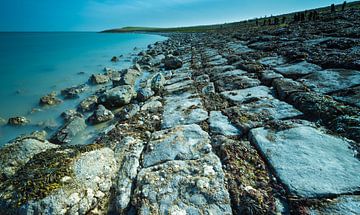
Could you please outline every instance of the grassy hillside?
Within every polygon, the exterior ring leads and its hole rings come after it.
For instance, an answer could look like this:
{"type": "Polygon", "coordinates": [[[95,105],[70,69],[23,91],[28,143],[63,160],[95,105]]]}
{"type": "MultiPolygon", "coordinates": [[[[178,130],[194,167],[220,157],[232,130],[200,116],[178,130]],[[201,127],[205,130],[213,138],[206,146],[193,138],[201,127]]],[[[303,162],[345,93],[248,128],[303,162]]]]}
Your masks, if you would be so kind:
{"type": "MultiPolygon", "coordinates": [[[[102,31],[104,33],[117,33],[140,32],[153,32],[157,33],[176,32],[182,32],[186,33],[195,32],[207,32],[216,31],[220,29],[237,27],[238,28],[245,28],[257,26],[256,23],[257,21],[259,26],[264,25],[268,25],[269,18],[273,23],[275,19],[279,20],[281,24],[284,24],[292,22],[295,14],[301,12],[305,11],[300,11],[298,12],[290,13],[276,16],[247,20],[243,21],[224,24],[208,25],[195,26],[187,27],[165,28],[149,27],[126,27],[117,29],[113,29],[102,31]],[[286,21],[283,23],[282,21],[286,21]]],[[[331,6],[319,8],[306,11],[308,13],[315,11],[321,16],[331,12],[331,6]]],[[[347,9],[355,8],[360,9],[360,1],[355,1],[353,2],[348,2],[346,8],[347,9]]],[[[338,4],[340,5],[336,5],[336,10],[338,11],[342,9],[342,4],[338,4]]]]}

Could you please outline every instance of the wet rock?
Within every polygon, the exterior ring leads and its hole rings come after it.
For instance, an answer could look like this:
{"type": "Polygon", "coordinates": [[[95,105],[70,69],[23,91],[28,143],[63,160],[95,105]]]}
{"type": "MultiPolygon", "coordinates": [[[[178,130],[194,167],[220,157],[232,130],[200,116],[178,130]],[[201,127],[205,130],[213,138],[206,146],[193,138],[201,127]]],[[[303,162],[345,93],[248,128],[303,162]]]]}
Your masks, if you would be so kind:
{"type": "Polygon", "coordinates": [[[261,82],[266,85],[269,86],[271,86],[274,79],[283,78],[283,76],[282,75],[271,70],[265,70],[261,75],[261,82]]]}
{"type": "Polygon", "coordinates": [[[135,191],[138,194],[136,200],[136,206],[139,214],[205,214],[232,214],[230,203],[229,195],[224,186],[224,176],[219,159],[214,154],[211,153],[196,160],[181,160],[169,161],[163,164],[157,165],[153,167],[145,168],[140,171],[137,178],[137,187],[135,191]]]}
{"type": "Polygon", "coordinates": [[[141,102],[143,102],[147,100],[151,97],[154,96],[155,93],[149,88],[140,88],[137,92],[137,100],[141,102]]]}
{"type": "Polygon", "coordinates": [[[78,98],[80,93],[81,93],[87,90],[88,88],[85,84],[81,84],[83,85],[80,85],[64,89],[65,90],[61,90],[61,95],[65,97],[63,98],[69,99],[78,98]]]}
{"type": "Polygon", "coordinates": [[[119,119],[123,121],[126,120],[130,119],[137,114],[140,110],[140,106],[137,104],[129,104],[124,106],[123,106],[119,112],[115,115],[120,118],[119,119]]]}
{"type": "Polygon", "coordinates": [[[97,124],[108,121],[114,118],[114,114],[109,110],[104,107],[103,105],[99,105],[97,108],[97,109],[93,114],[93,115],[88,118],[88,121],[93,124],[97,124]]]}
{"type": "Polygon", "coordinates": [[[114,56],[111,58],[111,62],[118,62],[119,61],[118,57],[114,56]]]}
{"type": "Polygon", "coordinates": [[[316,72],[322,70],[322,68],[321,67],[314,64],[309,63],[305,61],[300,62],[295,64],[284,65],[280,66],[274,68],[275,71],[280,73],[284,76],[290,78],[297,78],[316,72]]]}
{"type": "Polygon", "coordinates": [[[122,74],[120,79],[118,80],[120,81],[113,80],[113,86],[129,85],[133,86],[135,83],[136,79],[140,76],[140,72],[138,70],[132,69],[128,69],[126,70],[125,70],[123,74],[122,74]]]}
{"type": "Polygon", "coordinates": [[[210,82],[210,77],[208,75],[204,74],[205,75],[201,75],[197,77],[196,77],[195,81],[199,83],[206,83],[210,82]]]}
{"type": "Polygon", "coordinates": [[[155,100],[150,100],[145,103],[141,108],[141,111],[153,113],[160,112],[158,111],[162,110],[163,106],[161,102],[157,100],[153,99],[155,100]]]}
{"type": "Polygon", "coordinates": [[[91,83],[96,84],[104,84],[110,81],[110,79],[107,75],[99,74],[94,74],[92,75],[91,75],[90,79],[89,79],[91,83]]]}
{"type": "Polygon", "coordinates": [[[238,70],[230,70],[214,74],[213,76],[213,80],[218,80],[223,78],[236,77],[242,76],[244,75],[248,75],[250,74],[245,71],[237,69],[238,70]]]}
{"type": "Polygon", "coordinates": [[[5,119],[0,117],[0,126],[5,125],[7,122],[5,119]]]}
{"type": "Polygon", "coordinates": [[[169,55],[170,56],[166,56],[164,60],[164,65],[166,70],[172,70],[177,69],[182,67],[183,63],[179,58],[169,55]]]}
{"type": "Polygon", "coordinates": [[[236,65],[236,68],[239,69],[246,71],[250,73],[256,73],[260,72],[264,70],[264,68],[261,64],[255,63],[240,63],[236,65]]]}
{"type": "Polygon", "coordinates": [[[236,136],[241,135],[241,132],[233,125],[232,125],[227,116],[224,115],[220,112],[222,111],[211,111],[210,114],[209,120],[210,126],[210,130],[212,134],[222,135],[229,136],[236,136]]]}
{"type": "Polygon", "coordinates": [[[107,90],[99,97],[100,103],[102,103],[107,107],[120,107],[124,105],[129,104],[131,100],[135,97],[136,97],[136,92],[135,92],[133,87],[129,85],[123,85],[107,90]]]}
{"type": "Polygon", "coordinates": [[[16,126],[21,125],[25,125],[29,123],[30,123],[30,119],[29,121],[26,117],[21,116],[17,116],[19,117],[13,117],[8,119],[8,124],[11,125],[16,126]]]}
{"type": "Polygon", "coordinates": [[[165,59],[165,55],[161,54],[159,55],[158,55],[153,58],[149,61],[150,65],[155,66],[159,66],[164,59],[165,59]]]}
{"type": "Polygon", "coordinates": [[[222,57],[221,55],[216,55],[218,56],[215,56],[209,59],[209,62],[207,62],[207,66],[211,67],[223,65],[227,64],[227,59],[222,57]]]}
{"type": "Polygon", "coordinates": [[[139,71],[137,72],[142,72],[141,66],[139,64],[135,63],[132,68],[133,69],[139,71]]]}
{"type": "Polygon", "coordinates": [[[316,207],[310,207],[309,209],[309,213],[313,215],[329,214],[338,215],[346,214],[351,215],[355,215],[360,214],[360,197],[357,195],[353,196],[342,196],[335,199],[333,199],[328,202],[323,204],[323,205],[316,207]]]}
{"type": "Polygon", "coordinates": [[[74,118],[75,117],[83,117],[83,115],[75,110],[74,109],[70,109],[65,111],[60,115],[64,118],[65,122],[66,122],[74,118]]]}
{"type": "Polygon", "coordinates": [[[306,87],[302,84],[298,82],[294,81],[290,79],[285,78],[275,79],[272,84],[272,85],[275,89],[277,94],[281,100],[285,100],[289,98],[289,96],[293,93],[300,92],[304,92],[308,91],[306,87]]]}
{"type": "Polygon", "coordinates": [[[116,171],[116,162],[114,158],[114,152],[108,148],[97,149],[93,146],[83,146],[75,148],[61,148],[49,150],[34,157],[30,162],[26,164],[26,168],[18,172],[13,182],[6,182],[14,185],[1,190],[2,197],[0,207],[1,212],[5,211],[5,214],[87,214],[93,209],[99,208],[97,212],[105,213],[107,209],[101,210],[101,202],[105,201],[112,184],[111,180],[114,176],[116,171]],[[36,185],[31,183],[23,185],[16,183],[21,175],[22,180],[35,181],[43,180],[42,184],[36,185]],[[52,181],[48,182],[44,178],[49,169],[60,176],[53,177],[52,181]],[[18,195],[18,199],[8,199],[9,196],[18,195]],[[38,163],[42,163],[43,167],[37,167],[38,163]],[[58,159],[63,159],[67,162],[59,162],[58,159]],[[40,162],[44,156],[47,160],[40,162]],[[26,189],[22,193],[20,189],[26,189]],[[47,155],[44,153],[49,153],[52,155],[47,155]]]}
{"type": "Polygon", "coordinates": [[[222,92],[221,95],[225,98],[230,100],[234,102],[241,103],[245,103],[249,101],[258,100],[264,98],[272,98],[272,93],[270,89],[268,87],[264,86],[257,86],[259,87],[254,87],[245,89],[230,91],[222,92]]]}
{"type": "Polygon", "coordinates": [[[152,78],[151,83],[151,88],[154,92],[158,92],[162,90],[164,86],[166,81],[162,73],[159,73],[157,74],[152,78]]]}
{"type": "Polygon", "coordinates": [[[227,45],[228,48],[234,52],[234,53],[239,54],[245,53],[253,51],[253,50],[249,48],[249,47],[244,44],[240,42],[229,42],[227,45]]]}
{"type": "Polygon", "coordinates": [[[47,119],[43,120],[35,124],[45,130],[50,131],[54,131],[59,127],[59,123],[54,119],[47,119]]]}
{"type": "Polygon", "coordinates": [[[330,69],[327,70],[315,72],[307,76],[300,80],[304,84],[308,87],[316,92],[322,93],[324,94],[353,87],[360,84],[360,71],[340,69],[330,69]]]}
{"type": "Polygon", "coordinates": [[[66,144],[71,142],[72,138],[76,137],[75,136],[86,128],[85,120],[81,117],[75,116],[65,123],[50,139],[51,142],[57,144],[66,144]]]}
{"type": "Polygon", "coordinates": [[[40,98],[40,105],[54,105],[58,104],[62,102],[62,100],[56,97],[56,92],[53,92],[49,94],[40,98]]]}
{"type": "Polygon", "coordinates": [[[200,126],[195,124],[190,125],[177,126],[171,129],[159,131],[152,134],[152,137],[148,149],[144,155],[143,164],[144,167],[147,167],[162,163],[166,161],[173,160],[192,160],[200,158],[211,151],[209,136],[206,132],[202,130],[200,126]]]}
{"type": "Polygon", "coordinates": [[[260,150],[270,164],[275,169],[276,174],[291,193],[298,196],[307,198],[322,197],[355,192],[359,190],[360,178],[356,176],[360,165],[359,160],[354,157],[354,153],[349,147],[349,142],[334,136],[327,134],[309,126],[293,125],[293,128],[282,130],[276,130],[261,128],[252,129],[250,133],[250,139],[260,150]]]}
{"type": "Polygon", "coordinates": [[[37,132],[32,133],[32,134],[19,137],[5,145],[0,149],[0,184],[15,174],[17,170],[24,166],[33,156],[48,149],[55,148],[59,146],[52,144],[45,140],[46,134],[47,133],[37,132]]]}
{"type": "Polygon", "coordinates": [[[232,76],[224,77],[220,79],[215,81],[216,86],[219,92],[241,89],[253,87],[260,85],[260,81],[256,79],[250,78],[244,75],[245,76],[232,76]]]}
{"type": "Polygon", "coordinates": [[[85,99],[79,104],[78,109],[78,110],[82,112],[86,112],[93,111],[98,103],[98,96],[94,95],[91,96],[85,99]]]}

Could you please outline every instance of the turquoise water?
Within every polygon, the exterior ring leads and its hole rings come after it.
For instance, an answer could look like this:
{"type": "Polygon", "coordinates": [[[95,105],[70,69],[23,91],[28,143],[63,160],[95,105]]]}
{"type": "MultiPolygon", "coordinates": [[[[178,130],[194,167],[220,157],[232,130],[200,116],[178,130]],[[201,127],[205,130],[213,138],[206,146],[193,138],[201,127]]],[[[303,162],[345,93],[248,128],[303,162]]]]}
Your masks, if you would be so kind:
{"type": "Polygon", "coordinates": [[[133,58],[139,51],[146,48],[150,44],[167,38],[155,35],[137,34],[110,34],[88,33],[67,33],[0,33],[0,117],[6,120],[10,117],[17,116],[26,116],[31,122],[28,126],[14,127],[4,125],[0,126],[0,146],[19,135],[24,133],[28,133],[32,131],[46,128],[50,132],[62,124],[61,120],[59,116],[65,109],[74,108],[83,98],[96,89],[91,89],[87,94],[83,94],[80,99],[70,100],[66,100],[60,105],[49,108],[41,108],[38,104],[40,97],[54,91],[58,92],[62,89],[87,82],[90,75],[94,73],[101,73],[104,67],[108,67],[116,69],[126,68],[130,65],[133,58]],[[110,62],[111,56],[121,56],[119,62],[114,63],[110,62]]]}

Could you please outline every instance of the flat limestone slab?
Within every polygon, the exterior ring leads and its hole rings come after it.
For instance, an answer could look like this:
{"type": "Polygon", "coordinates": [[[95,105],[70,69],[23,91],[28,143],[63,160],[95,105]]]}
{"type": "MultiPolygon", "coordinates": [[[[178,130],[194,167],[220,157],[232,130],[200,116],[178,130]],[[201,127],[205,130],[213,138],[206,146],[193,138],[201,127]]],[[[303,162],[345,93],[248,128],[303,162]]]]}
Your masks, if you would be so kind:
{"type": "Polygon", "coordinates": [[[281,65],[286,63],[286,60],[281,56],[274,56],[272,57],[266,57],[259,60],[259,64],[260,63],[267,66],[276,66],[281,65]]]}
{"type": "Polygon", "coordinates": [[[224,115],[220,112],[222,111],[212,111],[211,110],[209,119],[210,125],[210,131],[214,134],[216,134],[228,136],[234,136],[241,135],[241,132],[233,125],[232,125],[227,116],[224,115]]]}
{"type": "Polygon", "coordinates": [[[328,69],[330,70],[319,71],[307,76],[300,80],[308,87],[313,90],[320,93],[328,93],[349,88],[360,84],[360,71],[353,70],[337,69],[328,69]]]}
{"type": "Polygon", "coordinates": [[[211,152],[196,160],[182,160],[170,161],[151,167],[142,169],[138,174],[135,193],[139,195],[136,199],[138,214],[143,215],[156,214],[163,215],[172,214],[176,215],[195,214],[222,214],[229,215],[233,213],[230,204],[230,200],[228,192],[224,185],[224,175],[219,158],[211,152]]]}
{"type": "Polygon", "coordinates": [[[190,125],[177,126],[171,129],[164,130],[153,133],[151,140],[149,144],[149,150],[145,151],[143,162],[143,166],[146,167],[172,160],[189,160],[198,159],[205,154],[212,150],[211,148],[209,136],[206,132],[202,130],[200,126],[195,124],[190,125]]]}
{"type": "Polygon", "coordinates": [[[250,130],[250,138],[253,143],[256,144],[275,171],[276,174],[292,194],[305,198],[324,197],[336,194],[344,194],[360,190],[360,161],[354,157],[354,153],[349,147],[349,143],[344,140],[324,133],[312,127],[294,124],[295,127],[284,130],[277,131],[263,128],[258,128],[250,130]]]}
{"type": "Polygon", "coordinates": [[[295,64],[292,64],[282,65],[274,68],[274,70],[280,73],[286,77],[295,78],[296,78],[313,73],[314,72],[322,70],[322,69],[320,66],[306,62],[307,61],[303,61],[295,64]]]}
{"type": "Polygon", "coordinates": [[[222,92],[221,95],[230,100],[234,102],[243,103],[241,102],[247,101],[253,99],[269,98],[273,98],[272,94],[271,96],[271,91],[268,87],[264,86],[256,86],[258,87],[254,87],[245,89],[230,91],[222,92]]]}

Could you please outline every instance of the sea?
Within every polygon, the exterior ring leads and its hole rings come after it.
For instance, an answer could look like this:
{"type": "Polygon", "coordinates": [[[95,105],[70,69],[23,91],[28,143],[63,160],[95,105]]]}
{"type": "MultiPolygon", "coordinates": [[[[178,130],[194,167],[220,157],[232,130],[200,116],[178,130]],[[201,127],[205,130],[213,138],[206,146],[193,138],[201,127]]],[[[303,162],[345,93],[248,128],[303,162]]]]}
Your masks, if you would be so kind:
{"type": "MultiPolygon", "coordinates": [[[[0,117],[2,122],[0,126],[0,147],[22,134],[28,134],[37,130],[47,130],[49,137],[64,123],[60,116],[63,111],[76,108],[80,101],[96,91],[100,86],[89,86],[90,90],[80,95],[80,98],[64,100],[60,105],[45,107],[39,106],[39,98],[54,91],[58,93],[65,88],[87,83],[91,74],[102,73],[105,67],[120,70],[131,66],[133,60],[141,50],[145,50],[147,46],[156,42],[168,39],[160,35],[138,34],[114,34],[86,32],[7,32],[0,34],[0,117]],[[9,117],[24,116],[30,120],[30,124],[23,126],[11,126],[4,123],[9,117]],[[112,56],[118,56],[119,62],[111,62],[112,56]]],[[[94,137],[97,128],[89,126],[87,135],[87,142],[94,137]]]]}

